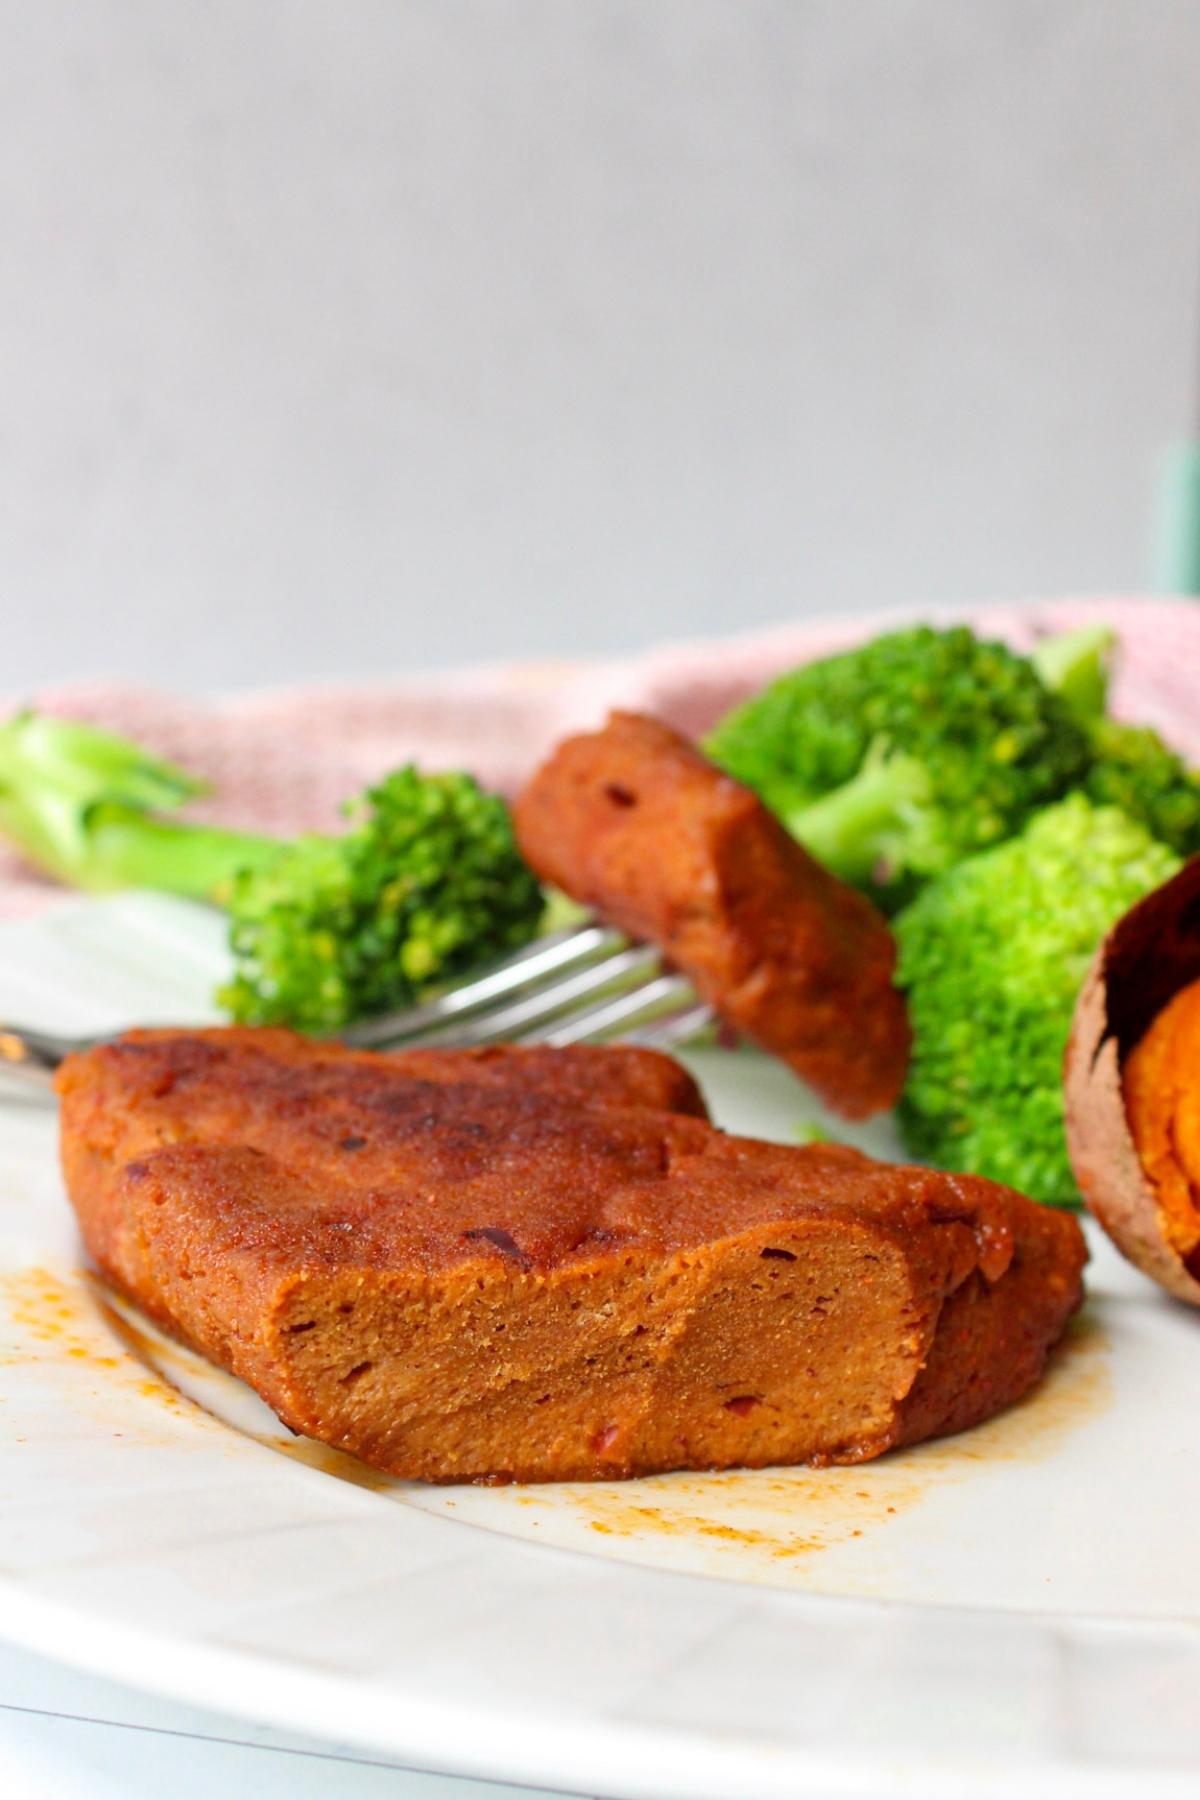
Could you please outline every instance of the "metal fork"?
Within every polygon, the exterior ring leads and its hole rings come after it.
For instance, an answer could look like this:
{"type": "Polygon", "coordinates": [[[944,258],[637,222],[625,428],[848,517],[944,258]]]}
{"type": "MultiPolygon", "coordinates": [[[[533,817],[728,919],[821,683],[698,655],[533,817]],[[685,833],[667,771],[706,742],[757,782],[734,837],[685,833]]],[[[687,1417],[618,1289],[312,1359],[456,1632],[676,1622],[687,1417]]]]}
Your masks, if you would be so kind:
{"type": "MultiPolygon", "coordinates": [[[[666,969],[654,946],[633,943],[611,927],[594,924],[549,934],[418,1007],[359,1021],[337,1035],[336,1041],[358,1048],[452,1047],[507,1042],[560,1046],[613,1039],[664,1050],[700,1035],[714,1021],[711,1009],[698,999],[685,977],[666,969]]],[[[113,1034],[71,1037],[0,1022],[0,1071],[23,1077],[44,1088],[60,1062],[72,1052],[91,1048],[113,1034]]]]}

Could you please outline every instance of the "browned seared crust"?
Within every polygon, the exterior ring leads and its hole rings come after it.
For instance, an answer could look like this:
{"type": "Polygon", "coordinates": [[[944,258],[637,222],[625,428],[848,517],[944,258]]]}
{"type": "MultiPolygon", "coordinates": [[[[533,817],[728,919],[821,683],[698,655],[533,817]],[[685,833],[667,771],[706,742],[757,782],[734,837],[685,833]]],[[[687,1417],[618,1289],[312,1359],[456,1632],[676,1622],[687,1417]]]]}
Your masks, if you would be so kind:
{"type": "Polygon", "coordinates": [[[1200,1253],[1184,1258],[1173,1244],[1156,1195],[1142,1167],[1127,1119],[1122,1082],[1122,1063],[1173,995],[1200,977],[1200,859],[1194,858],[1170,880],[1129,910],[1109,932],[1096,955],[1077,1002],[1064,1068],[1066,1137],[1073,1170],[1087,1206],[1126,1257],[1169,1292],[1192,1305],[1200,1305],[1200,1253]]]}
{"type": "Polygon", "coordinates": [[[696,1115],[637,1104],[638,1070],[656,1093],[664,1076],[650,1064],[625,1062],[626,1104],[593,1104],[555,1090],[551,1062],[513,1059],[511,1081],[482,1080],[479,1058],[439,1056],[433,1081],[400,1060],[319,1046],[280,1032],[228,1031],[139,1034],[69,1060],[60,1073],[65,1178],[90,1251],[104,1273],[161,1323],[252,1384],[291,1428],[339,1446],[396,1475],[430,1480],[591,1478],[679,1468],[858,1459],[981,1419],[1027,1391],[1079,1299],[1084,1246],[1076,1223],[983,1180],[883,1165],[840,1147],[789,1148],[724,1136],[696,1115]]]}
{"type": "Polygon", "coordinates": [[[634,937],[656,943],[730,1025],[786,1061],[836,1109],[853,1118],[892,1106],[903,1084],[911,1038],[902,998],[892,983],[896,950],[888,925],[869,902],[828,873],[798,845],[752,792],[719,771],[682,737],[654,719],[614,712],[603,730],[567,739],[534,775],[515,803],[514,820],[521,851],[539,876],[605,916],[634,937]]]}
{"type": "Polygon", "coordinates": [[[410,1077],[437,1082],[470,1082],[489,1086],[522,1087],[581,1104],[647,1107],[659,1111],[681,1112],[707,1120],[707,1106],[694,1078],[671,1056],[629,1045],[551,1047],[499,1044],[450,1050],[418,1049],[390,1053],[389,1062],[410,1077]]]}

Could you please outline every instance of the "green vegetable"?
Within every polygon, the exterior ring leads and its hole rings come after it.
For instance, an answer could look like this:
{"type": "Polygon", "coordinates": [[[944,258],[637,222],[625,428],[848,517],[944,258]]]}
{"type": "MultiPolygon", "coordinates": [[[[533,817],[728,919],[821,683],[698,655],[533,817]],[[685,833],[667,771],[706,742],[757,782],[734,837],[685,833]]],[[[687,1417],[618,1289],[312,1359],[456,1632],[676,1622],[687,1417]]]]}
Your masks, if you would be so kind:
{"type": "MultiPolygon", "coordinates": [[[[1028,660],[997,643],[980,640],[967,626],[942,629],[923,626],[876,638],[862,647],[791,671],[725,717],[707,739],[706,750],[721,766],[756,790],[799,840],[828,867],[893,910],[910,898],[924,882],[974,853],[1013,835],[1031,813],[1077,785],[1090,761],[1087,733],[1064,699],[1046,687],[1028,660]]],[[[1092,645],[1083,657],[1089,669],[1097,654],[1092,645]]]]}
{"type": "Polygon", "coordinates": [[[242,1023],[287,1023],[307,1031],[332,1032],[356,1017],[408,1004],[442,983],[527,942],[537,931],[543,907],[541,890],[516,849],[507,807],[463,773],[423,775],[411,766],[396,771],[347,808],[351,827],[340,837],[307,836],[291,842],[190,823],[164,815],[203,790],[188,774],[124,741],[89,727],[24,713],[0,726],[0,830],[36,864],[62,880],[94,890],[143,885],[223,904],[230,912],[235,975],[218,999],[242,1023]]]}
{"type": "Polygon", "coordinates": [[[1084,780],[1085,791],[1096,803],[1116,805],[1144,825],[1152,835],[1185,857],[1200,851],[1200,776],[1163,742],[1155,730],[1101,717],[1089,728],[1094,758],[1084,780]]]}
{"type": "Polygon", "coordinates": [[[0,725],[0,830],[30,861],[64,882],[98,892],[141,884],[195,897],[210,897],[238,866],[276,854],[277,843],[212,828],[183,825],[159,815],[204,792],[204,783],[130,742],[86,725],[23,712],[0,725]]]}
{"type": "Polygon", "coordinates": [[[342,839],[304,838],[264,866],[237,875],[230,900],[236,977],[219,997],[236,1020],[251,1023],[287,1022],[308,1030],[331,1031],[356,1017],[404,1006],[435,986],[528,942],[537,932],[543,904],[539,886],[517,852],[506,805],[463,774],[423,775],[410,765],[386,777],[352,809],[353,827],[342,839]]]}
{"type": "Polygon", "coordinates": [[[1065,1151],[1061,1070],[1074,1004],[1090,960],[1105,931],[1136,900],[1171,876],[1180,864],[1175,854],[1120,811],[1075,794],[1035,815],[1021,836],[965,861],[932,883],[894,922],[900,949],[899,980],[907,992],[914,1033],[913,1059],[898,1118],[910,1152],[948,1169],[984,1174],[1055,1205],[1077,1205],[1077,1193],[1065,1151]]]}
{"type": "Polygon", "coordinates": [[[1123,723],[1105,716],[1110,666],[1117,635],[1108,626],[1096,626],[1044,640],[1030,656],[1043,680],[1061,694],[1088,732],[1091,760],[1082,784],[1085,792],[1099,804],[1114,805],[1145,825],[1152,835],[1185,857],[1200,851],[1200,779],[1152,728],[1123,723]]]}
{"type": "Polygon", "coordinates": [[[1117,636],[1112,627],[1100,623],[1042,638],[1030,653],[1029,660],[1045,686],[1057,693],[1076,717],[1086,723],[1104,715],[1113,660],[1117,646],[1117,636]]]}
{"type": "Polygon", "coordinates": [[[793,1135],[793,1141],[800,1146],[805,1146],[835,1142],[827,1128],[816,1120],[806,1120],[796,1124],[793,1135]]]}

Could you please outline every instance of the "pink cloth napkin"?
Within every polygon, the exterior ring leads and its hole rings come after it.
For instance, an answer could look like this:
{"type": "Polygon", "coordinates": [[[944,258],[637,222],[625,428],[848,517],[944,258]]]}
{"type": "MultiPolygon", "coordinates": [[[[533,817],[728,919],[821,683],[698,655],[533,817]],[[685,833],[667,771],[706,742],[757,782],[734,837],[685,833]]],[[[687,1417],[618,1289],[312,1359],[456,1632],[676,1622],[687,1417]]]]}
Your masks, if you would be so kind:
{"type": "MultiPolygon", "coordinates": [[[[25,703],[125,733],[206,778],[214,791],[191,815],[280,834],[337,828],[341,802],[390,768],[412,758],[427,767],[469,768],[485,783],[511,793],[539,758],[567,731],[597,722],[614,706],[658,714],[692,735],[704,731],[727,707],[782,670],[906,621],[890,612],[856,619],[806,621],[736,638],[668,644],[622,660],[531,664],[470,669],[413,680],[248,693],[218,704],[109,682],[78,683],[26,696],[25,703]]],[[[938,622],[965,617],[980,631],[1027,649],[1039,635],[1103,620],[1117,628],[1122,646],[1113,707],[1120,715],[1153,724],[1184,753],[1200,763],[1200,601],[1136,598],[1052,602],[920,615],[938,622]]],[[[51,903],[64,892],[0,850],[0,916],[16,917],[51,903]]]]}

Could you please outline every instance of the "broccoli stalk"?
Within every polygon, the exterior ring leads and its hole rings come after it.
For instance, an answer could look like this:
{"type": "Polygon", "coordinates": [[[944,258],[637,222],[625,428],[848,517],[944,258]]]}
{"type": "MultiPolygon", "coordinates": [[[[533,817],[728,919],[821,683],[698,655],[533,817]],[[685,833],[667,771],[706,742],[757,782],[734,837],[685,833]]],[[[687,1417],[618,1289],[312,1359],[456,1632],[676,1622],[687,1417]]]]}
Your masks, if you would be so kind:
{"type": "Polygon", "coordinates": [[[181,769],[120,738],[88,726],[25,712],[0,725],[0,832],[33,863],[66,883],[97,891],[144,885],[195,898],[215,898],[227,889],[238,869],[260,864],[278,853],[278,841],[206,826],[183,824],[160,815],[205,792],[204,785],[181,769]]]}
{"type": "MultiPolygon", "coordinates": [[[[280,841],[250,834],[150,817],[126,805],[98,802],[87,808],[80,843],[54,867],[48,858],[41,865],[65,882],[99,892],[131,887],[151,888],[185,897],[226,904],[233,881],[241,870],[260,867],[278,855],[280,841]]],[[[22,847],[31,860],[40,860],[28,842],[22,847]]],[[[0,828],[7,830],[4,805],[0,801],[0,828]]]]}
{"type": "Polygon", "coordinates": [[[205,790],[191,775],[121,739],[82,725],[24,713],[0,726],[0,831],[38,866],[63,881],[96,891],[141,885],[222,905],[230,912],[234,975],[217,997],[237,1020],[332,1033],[353,1018],[407,1005],[446,981],[525,943],[536,934],[543,909],[541,890],[516,849],[506,805],[462,773],[422,775],[414,767],[400,768],[347,807],[350,827],[341,837],[306,836],[292,842],[172,819],[170,812],[205,790]]]}
{"type": "Polygon", "coordinates": [[[1109,625],[1097,624],[1042,638],[1031,651],[1029,659],[1044,685],[1059,695],[1077,718],[1086,723],[1101,718],[1105,712],[1113,659],[1117,645],[1116,633],[1109,625]]]}
{"type": "Polygon", "coordinates": [[[808,804],[781,812],[782,823],[820,862],[854,886],[866,888],[885,885],[911,856],[911,843],[920,832],[933,797],[927,766],[912,755],[891,751],[878,739],[869,749],[858,772],[840,787],[808,804]]]}

